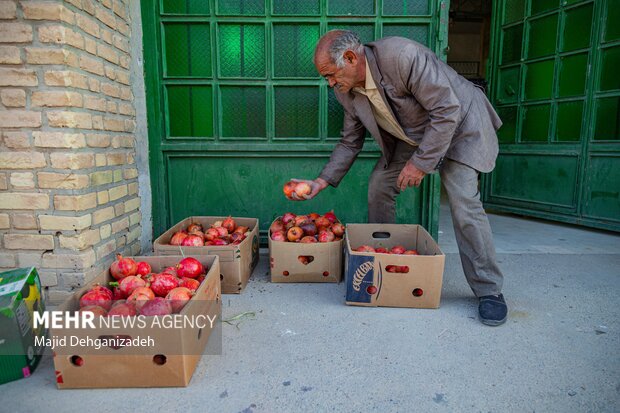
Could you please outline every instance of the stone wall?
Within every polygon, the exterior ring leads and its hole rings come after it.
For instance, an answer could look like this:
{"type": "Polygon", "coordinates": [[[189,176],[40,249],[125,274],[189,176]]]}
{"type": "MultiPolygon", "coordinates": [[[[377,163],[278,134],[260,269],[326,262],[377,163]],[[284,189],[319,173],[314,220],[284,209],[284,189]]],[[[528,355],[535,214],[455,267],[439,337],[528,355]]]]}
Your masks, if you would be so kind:
{"type": "Polygon", "coordinates": [[[110,264],[117,252],[134,255],[140,253],[141,219],[135,147],[135,111],[130,80],[130,54],[131,26],[128,0],[0,1],[0,128],[1,132],[0,165],[0,268],[35,266],[40,270],[48,303],[54,304],[64,300],[74,288],[79,287],[110,264]]]}

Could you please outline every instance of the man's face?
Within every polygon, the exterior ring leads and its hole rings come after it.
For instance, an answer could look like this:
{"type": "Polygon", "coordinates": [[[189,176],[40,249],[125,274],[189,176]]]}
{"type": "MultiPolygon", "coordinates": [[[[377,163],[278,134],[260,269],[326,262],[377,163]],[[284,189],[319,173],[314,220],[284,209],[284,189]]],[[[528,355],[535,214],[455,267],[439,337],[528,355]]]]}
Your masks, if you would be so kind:
{"type": "Polygon", "coordinates": [[[356,86],[363,86],[364,83],[360,81],[357,68],[359,61],[355,57],[349,60],[345,54],[345,66],[342,68],[338,68],[331,60],[327,53],[321,53],[315,60],[315,65],[318,71],[327,81],[330,87],[336,87],[340,92],[346,93],[356,86]]]}

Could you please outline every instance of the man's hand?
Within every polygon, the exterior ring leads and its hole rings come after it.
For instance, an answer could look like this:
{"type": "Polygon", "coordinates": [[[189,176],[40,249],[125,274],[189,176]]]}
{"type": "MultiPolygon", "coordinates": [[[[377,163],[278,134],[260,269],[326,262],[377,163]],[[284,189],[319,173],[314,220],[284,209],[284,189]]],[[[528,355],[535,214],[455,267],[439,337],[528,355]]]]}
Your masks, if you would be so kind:
{"type": "Polygon", "coordinates": [[[291,195],[291,199],[295,201],[302,201],[311,199],[315,197],[321,191],[326,188],[328,184],[323,178],[318,178],[314,180],[309,180],[291,179],[292,182],[304,182],[310,185],[311,189],[310,193],[300,198],[294,191],[291,195]]]}
{"type": "Polygon", "coordinates": [[[402,193],[405,189],[410,186],[414,186],[418,187],[422,181],[426,174],[422,171],[417,168],[410,160],[406,164],[400,173],[397,180],[397,186],[402,193]]]}

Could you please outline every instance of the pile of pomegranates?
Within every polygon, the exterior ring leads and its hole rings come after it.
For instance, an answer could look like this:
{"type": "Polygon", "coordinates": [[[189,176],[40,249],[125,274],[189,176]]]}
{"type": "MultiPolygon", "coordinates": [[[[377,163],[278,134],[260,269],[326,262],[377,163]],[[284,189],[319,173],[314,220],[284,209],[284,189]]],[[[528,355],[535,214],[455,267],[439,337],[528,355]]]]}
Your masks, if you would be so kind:
{"type": "Polygon", "coordinates": [[[305,215],[298,215],[288,212],[274,221],[270,227],[270,238],[274,241],[309,243],[340,241],[344,235],[345,226],[339,222],[333,210],[321,216],[315,212],[305,215]]]}
{"type": "Polygon", "coordinates": [[[164,315],[180,312],[195,293],[204,279],[208,268],[195,258],[186,257],[174,266],[167,267],[159,273],[152,272],[151,266],[145,262],[136,262],[131,258],[124,258],[119,254],[110,267],[110,274],[116,281],[108,283],[111,288],[100,285],[96,285],[83,294],[80,300],[80,312],[91,312],[98,316],[164,315]]]}
{"type": "Polygon", "coordinates": [[[241,243],[246,237],[249,230],[248,226],[238,226],[234,219],[230,216],[223,220],[214,222],[210,228],[205,229],[200,223],[192,223],[185,229],[175,232],[170,241],[170,245],[185,246],[207,246],[236,245],[241,243]]]}

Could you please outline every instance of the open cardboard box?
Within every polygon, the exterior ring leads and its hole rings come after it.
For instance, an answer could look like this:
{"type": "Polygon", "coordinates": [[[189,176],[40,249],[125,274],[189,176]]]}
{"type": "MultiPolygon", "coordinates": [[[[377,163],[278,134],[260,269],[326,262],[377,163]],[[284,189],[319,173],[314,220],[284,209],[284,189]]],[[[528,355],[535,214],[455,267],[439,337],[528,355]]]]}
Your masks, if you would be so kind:
{"type": "Polygon", "coordinates": [[[183,255],[187,256],[204,255],[217,255],[220,259],[222,293],[227,294],[239,293],[245,288],[253,270],[258,263],[259,255],[259,239],[258,235],[259,227],[258,219],[233,217],[237,225],[247,226],[249,230],[244,240],[238,245],[192,247],[170,245],[170,241],[175,232],[185,229],[192,223],[199,223],[206,229],[216,222],[228,217],[202,216],[193,216],[185,219],[173,226],[154,241],[154,255],[183,255]]]}
{"type": "MultiPolygon", "coordinates": [[[[94,330],[89,328],[74,328],[50,329],[50,337],[76,337],[80,338],[93,337],[152,337],[155,344],[153,348],[108,347],[103,346],[98,349],[67,345],[54,348],[54,363],[58,389],[89,388],[162,387],[174,387],[187,386],[204,351],[212,331],[210,328],[199,328],[198,324],[190,328],[176,328],[170,329],[152,328],[147,324],[146,328],[133,327],[117,328],[98,327],[94,330]],[[76,363],[75,357],[80,357],[80,363],[76,363]],[[174,346],[173,355],[168,351],[174,346]]],[[[179,313],[189,317],[207,314],[217,314],[218,320],[221,313],[220,273],[219,258],[215,256],[194,256],[209,268],[206,276],[194,296],[179,313]]],[[[107,270],[78,291],[56,310],[73,312],[79,309],[79,298],[95,284],[107,285],[108,281],[114,281],[107,270]]],[[[169,266],[177,264],[183,257],[179,256],[132,257],[150,264],[154,272],[158,272],[169,266]]],[[[144,318],[151,320],[153,316],[144,318]]]]}
{"type": "Polygon", "coordinates": [[[269,245],[271,282],[302,282],[306,283],[317,282],[328,282],[339,283],[342,278],[342,253],[344,245],[344,239],[337,241],[322,243],[304,243],[273,241],[269,235],[269,245]],[[304,265],[299,257],[307,257],[308,263],[304,265]]]}
{"type": "Polygon", "coordinates": [[[348,224],[346,228],[346,243],[347,247],[345,261],[346,303],[350,305],[425,308],[439,308],[445,257],[436,242],[421,225],[384,224],[348,224]],[[398,244],[408,249],[416,249],[420,255],[401,255],[353,251],[363,245],[369,245],[374,248],[383,247],[390,249],[398,244]],[[389,265],[407,267],[407,273],[393,273],[386,270],[389,265]]]}

